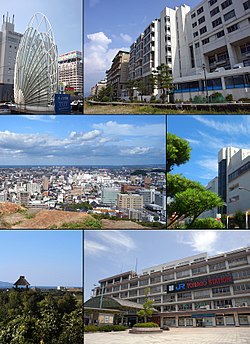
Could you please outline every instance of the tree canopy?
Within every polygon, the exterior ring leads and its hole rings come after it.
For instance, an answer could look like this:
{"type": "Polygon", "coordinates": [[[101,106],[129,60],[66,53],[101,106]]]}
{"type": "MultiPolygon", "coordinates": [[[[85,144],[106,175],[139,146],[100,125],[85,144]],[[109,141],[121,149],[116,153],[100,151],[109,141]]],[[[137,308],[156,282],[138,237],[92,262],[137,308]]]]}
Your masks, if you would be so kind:
{"type": "Polygon", "coordinates": [[[167,172],[169,172],[173,169],[174,165],[178,166],[187,162],[190,158],[191,148],[187,140],[181,138],[174,134],[168,133],[167,134],[167,172]]]}

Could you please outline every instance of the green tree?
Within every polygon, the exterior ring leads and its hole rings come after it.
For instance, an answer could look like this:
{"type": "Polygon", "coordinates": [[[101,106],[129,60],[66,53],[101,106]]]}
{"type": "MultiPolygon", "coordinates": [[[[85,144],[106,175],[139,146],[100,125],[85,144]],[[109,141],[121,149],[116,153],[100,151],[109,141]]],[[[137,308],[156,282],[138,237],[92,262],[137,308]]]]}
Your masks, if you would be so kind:
{"type": "Polygon", "coordinates": [[[62,319],[62,326],[63,330],[59,337],[58,344],[76,344],[83,343],[83,317],[81,305],[80,307],[69,314],[65,314],[62,319]]]}
{"type": "Polygon", "coordinates": [[[161,97],[162,103],[164,103],[171,90],[175,89],[174,88],[172,74],[171,70],[168,65],[162,64],[152,71],[152,79],[155,86],[162,91],[161,97]]]}
{"type": "Polygon", "coordinates": [[[239,210],[235,212],[233,219],[235,224],[241,229],[246,227],[246,218],[244,213],[240,210],[239,210]]]}
{"type": "Polygon", "coordinates": [[[99,92],[97,97],[97,101],[98,100],[102,102],[108,102],[113,100],[113,89],[111,85],[109,85],[105,88],[102,88],[99,92]]]}
{"type": "Polygon", "coordinates": [[[136,80],[132,80],[130,79],[129,78],[128,83],[126,87],[128,92],[129,99],[132,103],[134,90],[136,87],[136,80]]]}
{"type": "Polygon", "coordinates": [[[167,172],[170,172],[174,166],[175,165],[179,166],[180,165],[186,163],[190,158],[191,147],[190,146],[187,140],[181,138],[173,134],[169,133],[167,133],[167,172]]]}
{"type": "Polygon", "coordinates": [[[143,102],[143,96],[146,92],[146,86],[143,80],[142,79],[138,81],[136,85],[138,93],[139,94],[141,98],[141,102],[143,102]]]}
{"type": "Polygon", "coordinates": [[[193,181],[188,179],[181,175],[177,174],[175,174],[167,173],[167,196],[170,197],[174,197],[178,192],[182,192],[189,188],[200,190],[204,190],[204,187],[198,182],[193,181]]]}
{"type": "Polygon", "coordinates": [[[220,229],[225,228],[224,224],[222,222],[215,220],[217,219],[211,218],[204,218],[200,219],[196,219],[191,226],[190,224],[188,228],[193,229],[220,229]]]}
{"type": "Polygon", "coordinates": [[[190,217],[191,221],[188,227],[191,227],[194,222],[198,217],[202,213],[215,207],[221,206],[223,203],[222,199],[214,193],[205,189],[201,190],[188,188],[184,191],[180,192],[176,194],[173,201],[168,206],[168,210],[167,210],[169,214],[175,214],[175,217],[168,223],[168,227],[169,227],[178,220],[190,217]]]}
{"type": "Polygon", "coordinates": [[[154,311],[153,308],[153,301],[148,299],[149,288],[146,288],[145,290],[146,300],[143,304],[143,309],[137,312],[137,314],[139,317],[143,317],[145,323],[147,322],[147,318],[151,318],[154,311]]]}

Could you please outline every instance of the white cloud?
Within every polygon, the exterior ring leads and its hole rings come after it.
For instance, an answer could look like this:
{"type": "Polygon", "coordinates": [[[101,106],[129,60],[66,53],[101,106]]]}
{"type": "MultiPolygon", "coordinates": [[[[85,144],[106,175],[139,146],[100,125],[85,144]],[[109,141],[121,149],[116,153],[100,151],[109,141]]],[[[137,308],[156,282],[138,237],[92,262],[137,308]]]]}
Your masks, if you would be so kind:
{"type": "Polygon", "coordinates": [[[134,148],[121,150],[122,155],[123,154],[126,153],[124,154],[135,155],[142,155],[148,153],[150,151],[150,147],[134,147],[134,148]]]}
{"type": "Polygon", "coordinates": [[[217,253],[216,245],[219,239],[220,235],[217,231],[194,231],[189,233],[187,238],[184,238],[181,234],[178,238],[179,243],[188,245],[192,247],[193,251],[198,252],[206,252],[210,254],[214,254],[217,253]]]}
{"type": "Polygon", "coordinates": [[[197,161],[197,164],[206,169],[215,172],[213,173],[217,173],[218,169],[218,160],[214,158],[204,158],[201,160],[197,161]]]}
{"type": "Polygon", "coordinates": [[[87,240],[84,240],[84,255],[99,255],[105,252],[109,251],[109,248],[106,246],[95,241],[89,240],[85,239],[87,240]]]}
{"type": "Polygon", "coordinates": [[[223,122],[220,120],[209,119],[205,117],[202,115],[193,115],[195,116],[191,116],[196,120],[213,129],[217,131],[222,132],[229,134],[242,134],[246,135],[250,133],[250,122],[248,118],[244,118],[244,120],[240,123],[235,121],[235,122],[231,120],[230,122],[228,121],[223,122]]]}
{"type": "Polygon", "coordinates": [[[133,41],[132,37],[131,36],[127,34],[121,33],[120,36],[126,43],[130,43],[130,45],[133,41]]]}
{"type": "Polygon", "coordinates": [[[164,124],[157,124],[143,125],[137,126],[130,124],[122,124],[118,123],[115,121],[107,121],[109,122],[99,123],[94,125],[94,128],[102,130],[106,135],[113,136],[146,136],[151,137],[156,136],[158,137],[163,136],[164,138],[166,129],[164,124]]]}
{"type": "Polygon", "coordinates": [[[98,232],[98,237],[102,240],[107,244],[109,244],[109,247],[111,252],[117,249],[119,249],[119,253],[121,248],[128,250],[136,249],[136,245],[132,238],[127,234],[123,233],[120,231],[112,231],[108,230],[110,231],[102,231],[98,232]]]}
{"type": "Polygon", "coordinates": [[[57,118],[56,117],[55,115],[48,115],[50,116],[46,115],[20,115],[20,117],[24,117],[25,118],[33,121],[37,121],[48,122],[49,119],[53,120],[57,118]]]}
{"type": "Polygon", "coordinates": [[[200,141],[188,138],[185,138],[185,141],[186,139],[189,143],[194,144],[200,144],[200,141]]]}
{"type": "Polygon", "coordinates": [[[78,132],[80,133],[74,132],[76,131],[70,133],[69,137],[72,139],[80,141],[79,140],[87,141],[92,140],[96,138],[101,135],[101,131],[99,130],[92,130],[94,131],[84,132],[86,133],[78,132]]]}

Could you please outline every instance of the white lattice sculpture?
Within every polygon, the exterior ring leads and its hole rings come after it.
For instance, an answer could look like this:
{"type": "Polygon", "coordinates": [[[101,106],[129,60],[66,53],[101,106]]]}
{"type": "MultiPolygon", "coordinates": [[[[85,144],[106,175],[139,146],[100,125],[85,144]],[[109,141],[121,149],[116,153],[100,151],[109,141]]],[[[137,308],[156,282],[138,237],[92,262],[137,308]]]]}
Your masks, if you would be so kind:
{"type": "Polygon", "coordinates": [[[36,13],[32,18],[21,40],[17,54],[15,66],[14,83],[14,91],[15,101],[18,106],[37,111],[52,111],[54,102],[54,94],[57,93],[58,83],[58,55],[52,28],[46,16],[40,13],[36,13]]]}

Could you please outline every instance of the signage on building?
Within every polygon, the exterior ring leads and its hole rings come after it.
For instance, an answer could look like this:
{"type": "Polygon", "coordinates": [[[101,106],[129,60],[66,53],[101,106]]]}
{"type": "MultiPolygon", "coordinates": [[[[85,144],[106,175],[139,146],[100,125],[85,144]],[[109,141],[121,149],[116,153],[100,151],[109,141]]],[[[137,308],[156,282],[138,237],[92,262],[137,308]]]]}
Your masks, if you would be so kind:
{"type": "Polygon", "coordinates": [[[187,291],[195,289],[201,289],[206,288],[223,285],[229,284],[233,284],[233,278],[231,273],[223,273],[223,274],[201,277],[199,278],[167,285],[167,293],[174,293],[183,291],[187,291]]]}
{"type": "Polygon", "coordinates": [[[69,113],[71,112],[70,99],[70,95],[68,94],[55,94],[55,112],[58,113],[69,113]]]}
{"type": "Polygon", "coordinates": [[[214,317],[215,315],[215,313],[205,313],[203,314],[194,314],[193,313],[192,318],[199,318],[210,317],[214,317]]]}

